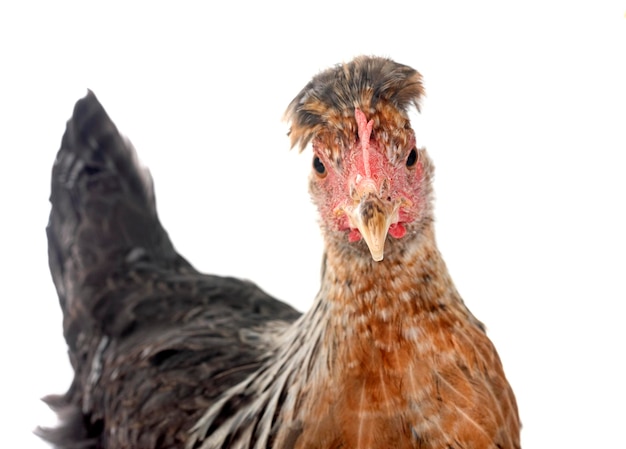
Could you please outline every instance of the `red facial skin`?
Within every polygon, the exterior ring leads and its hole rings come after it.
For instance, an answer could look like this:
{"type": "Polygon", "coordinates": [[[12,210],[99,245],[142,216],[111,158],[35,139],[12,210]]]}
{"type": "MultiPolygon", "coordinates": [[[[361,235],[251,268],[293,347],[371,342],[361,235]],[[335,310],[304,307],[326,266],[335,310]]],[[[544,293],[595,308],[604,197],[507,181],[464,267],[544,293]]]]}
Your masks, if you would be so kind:
{"type": "Polygon", "coordinates": [[[314,168],[312,178],[314,200],[327,227],[336,231],[346,231],[348,242],[357,242],[362,238],[359,230],[351,226],[349,218],[345,211],[356,204],[373,191],[379,199],[390,206],[399,205],[397,220],[391,223],[388,233],[398,240],[406,235],[406,225],[422,215],[421,210],[424,203],[423,193],[424,169],[423,162],[419,156],[412,166],[407,166],[407,159],[415,146],[415,137],[409,127],[405,132],[409,133],[408,144],[401,148],[385,142],[391,140],[383,133],[377,133],[372,120],[367,122],[363,113],[358,108],[355,112],[359,138],[347,146],[341,145],[332,150],[324,147],[319,140],[314,140],[313,145],[314,156],[319,158],[326,170],[321,175],[314,168]]]}

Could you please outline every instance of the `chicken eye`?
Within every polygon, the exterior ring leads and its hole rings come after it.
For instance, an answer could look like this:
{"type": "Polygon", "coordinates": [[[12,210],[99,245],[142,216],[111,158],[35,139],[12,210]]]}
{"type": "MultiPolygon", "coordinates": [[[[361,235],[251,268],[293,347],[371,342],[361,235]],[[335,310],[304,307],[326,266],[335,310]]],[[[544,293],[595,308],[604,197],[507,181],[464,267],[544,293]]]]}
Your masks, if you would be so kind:
{"type": "Polygon", "coordinates": [[[313,167],[317,174],[321,176],[325,176],[326,174],[326,169],[320,158],[316,156],[313,160],[313,167]]]}
{"type": "Polygon", "coordinates": [[[412,149],[407,158],[406,163],[406,167],[410,168],[414,166],[416,164],[418,156],[416,148],[412,149]]]}

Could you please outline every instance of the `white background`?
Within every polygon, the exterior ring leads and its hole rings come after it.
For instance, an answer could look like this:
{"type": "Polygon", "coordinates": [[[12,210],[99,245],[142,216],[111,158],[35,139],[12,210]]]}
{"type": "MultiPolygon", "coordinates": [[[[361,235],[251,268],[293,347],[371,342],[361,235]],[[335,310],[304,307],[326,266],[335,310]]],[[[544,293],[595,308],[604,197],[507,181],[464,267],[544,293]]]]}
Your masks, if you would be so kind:
{"type": "Polygon", "coordinates": [[[37,423],[54,423],[54,418],[37,399],[48,393],[65,391],[71,380],[56,295],[48,273],[45,234],[51,166],[74,101],[92,88],[123,132],[129,135],[155,179],[160,216],[179,251],[201,270],[249,278],[303,311],[316,294],[322,243],[305,187],[311,156],[288,150],[287,125],[280,120],[285,107],[316,72],[362,53],[389,56],[422,72],[427,93],[421,114],[413,120],[420,144],[427,146],[436,166],[436,209],[438,242],[460,292],[475,315],[486,323],[517,395],[523,423],[523,445],[527,448],[562,447],[626,447],[623,430],[626,422],[624,291],[626,240],[626,17],[626,2],[438,2],[436,7],[414,2],[327,1],[282,3],[270,1],[209,6],[209,2],[153,2],[131,6],[102,1],[101,7],[87,2],[3,2],[0,8],[0,237],[2,282],[0,395],[4,446],[46,447],[29,433],[37,423]]]}

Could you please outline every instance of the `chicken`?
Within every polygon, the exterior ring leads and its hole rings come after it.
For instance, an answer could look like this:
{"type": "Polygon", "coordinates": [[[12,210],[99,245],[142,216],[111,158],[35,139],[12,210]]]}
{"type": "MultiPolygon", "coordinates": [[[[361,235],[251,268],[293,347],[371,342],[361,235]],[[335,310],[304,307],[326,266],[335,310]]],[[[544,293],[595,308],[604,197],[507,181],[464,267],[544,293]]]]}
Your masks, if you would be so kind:
{"type": "Polygon", "coordinates": [[[413,69],[385,58],[361,56],[317,74],[287,107],[291,145],[303,150],[311,143],[313,156],[309,190],[319,213],[325,249],[322,265],[321,287],[310,310],[302,314],[248,282],[198,273],[175,249],[158,219],[151,177],[138,163],[133,147],[119,133],[92,92],[76,103],[53,168],[50,218],[48,230],[50,268],[64,315],[64,332],[75,377],[67,394],[45,398],[63,421],[57,429],[39,429],[40,436],[62,448],[361,448],[520,448],[520,426],[515,397],[505,377],[499,357],[480,322],[468,310],[454,286],[435,243],[432,201],[433,165],[424,148],[418,148],[408,117],[409,107],[418,107],[423,93],[421,74],[413,69]]]}

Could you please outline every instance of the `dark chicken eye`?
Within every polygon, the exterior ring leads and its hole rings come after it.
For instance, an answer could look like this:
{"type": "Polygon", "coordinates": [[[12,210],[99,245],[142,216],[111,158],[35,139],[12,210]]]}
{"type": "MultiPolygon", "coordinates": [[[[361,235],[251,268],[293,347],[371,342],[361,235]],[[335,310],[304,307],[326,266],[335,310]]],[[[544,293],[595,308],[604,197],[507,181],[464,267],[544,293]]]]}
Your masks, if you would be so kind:
{"type": "Polygon", "coordinates": [[[412,149],[407,158],[406,162],[406,166],[409,168],[413,167],[416,164],[418,155],[416,149],[412,149]]]}
{"type": "Polygon", "coordinates": [[[318,175],[323,176],[326,174],[326,169],[320,158],[316,156],[313,160],[313,167],[318,174],[318,175]]]}

